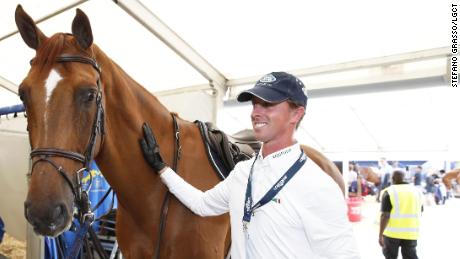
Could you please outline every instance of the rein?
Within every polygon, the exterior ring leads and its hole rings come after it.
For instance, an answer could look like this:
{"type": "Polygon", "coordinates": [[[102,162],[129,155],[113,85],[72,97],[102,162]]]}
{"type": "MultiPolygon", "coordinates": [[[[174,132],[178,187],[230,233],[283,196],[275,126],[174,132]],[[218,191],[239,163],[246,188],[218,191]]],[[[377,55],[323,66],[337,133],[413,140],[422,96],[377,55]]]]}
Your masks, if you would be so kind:
{"type": "MultiPolygon", "coordinates": [[[[160,225],[158,233],[158,238],[155,250],[154,259],[158,259],[160,255],[161,241],[164,230],[169,206],[169,202],[171,194],[169,191],[166,191],[165,196],[163,200],[160,217],[160,225]]],[[[177,173],[178,162],[181,156],[180,135],[179,128],[175,114],[171,114],[173,120],[174,132],[174,139],[175,137],[174,146],[174,156],[173,165],[172,169],[177,173]]]]}

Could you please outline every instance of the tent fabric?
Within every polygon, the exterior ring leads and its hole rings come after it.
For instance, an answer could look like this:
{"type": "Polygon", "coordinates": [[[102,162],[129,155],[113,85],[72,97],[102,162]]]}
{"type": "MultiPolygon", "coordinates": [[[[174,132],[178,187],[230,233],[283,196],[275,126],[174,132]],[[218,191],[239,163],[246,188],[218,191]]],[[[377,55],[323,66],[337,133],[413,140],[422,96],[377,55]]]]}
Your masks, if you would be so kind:
{"type": "MultiPolygon", "coordinates": [[[[460,144],[453,129],[458,128],[460,122],[455,119],[455,100],[460,96],[460,92],[446,86],[449,43],[445,38],[451,33],[448,18],[451,11],[446,4],[439,1],[401,1],[393,0],[377,3],[362,0],[325,2],[288,0],[283,2],[258,0],[249,2],[241,0],[224,3],[207,0],[197,2],[128,0],[110,1],[41,1],[25,0],[20,3],[34,19],[41,21],[38,26],[47,35],[58,31],[69,32],[76,8],[82,9],[90,18],[95,42],[136,80],[154,94],[169,93],[164,98],[170,107],[181,107],[175,112],[184,113],[187,119],[215,120],[220,128],[231,133],[250,127],[248,120],[250,107],[227,105],[232,99],[232,92],[238,92],[251,86],[255,78],[272,71],[288,71],[301,76],[311,94],[306,116],[298,133],[299,142],[309,144],[334,157],[341,158],[351,153],[364,159],[382,156],[423,156],[423,160],[433,155],[439,158],[454,159],[460,150],[460,144]],[[204,93],[214,97],[190,109],[185,93],[204,93]],[[210,66],[222,76],[227,85],[220,86],[206,78],[207,72],[199,70],[210,66]],[[183,58],[189,56],[191,51],[204,65],[183,58]],[[163,24],[154,31],[145,25],[155,22],[163,24]],[[175,88],[182,96],[170,101],[175,88]],[[147,17],[143,24],[140,17],[147,17]]],[[[7,1],[1,4],[0,53],[0,83],[0,106],[19,104],[18,96],[4,87],[16,88],[29,70],[29,61],[34,55],[34,51],[28,48],[15,31],[14,14],[17,2],[7,1]]]]}

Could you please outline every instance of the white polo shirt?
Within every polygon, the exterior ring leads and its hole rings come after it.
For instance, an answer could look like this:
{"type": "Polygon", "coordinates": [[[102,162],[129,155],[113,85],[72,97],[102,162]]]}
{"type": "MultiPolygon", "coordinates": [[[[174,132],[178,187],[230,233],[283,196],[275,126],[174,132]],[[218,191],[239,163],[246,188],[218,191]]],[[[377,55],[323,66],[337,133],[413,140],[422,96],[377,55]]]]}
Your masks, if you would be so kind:
{"type": "MultiPolygon", "coordinates": [[[[162,181],[167,185],[169,189],[181,202],[195,213],[201,216],[213,216],[229,212],[231,221],[232,249],[231,253],[232,259],[281,258],[360,258],[356,245],[352,228],[348,220],[346,202],[338,185],[312,161],[308,158],[304,165],[282,189],[272,201],[255,210],[248,227],[249,239],[244,235],[242,221],[247,181],[251,166],[255,158],[238,163],[227,179],[221,182],[211,189],[205,192],[200,191],[186,182],[171,169],[167,169],[161,176],[162,181]]],[[[301,150],[298,143],[263,158],[260,153],[254,165],[252,184],[252,195],[254,204],[259,201],[278,180],[294,163],[299,158],[301,150]]]]}

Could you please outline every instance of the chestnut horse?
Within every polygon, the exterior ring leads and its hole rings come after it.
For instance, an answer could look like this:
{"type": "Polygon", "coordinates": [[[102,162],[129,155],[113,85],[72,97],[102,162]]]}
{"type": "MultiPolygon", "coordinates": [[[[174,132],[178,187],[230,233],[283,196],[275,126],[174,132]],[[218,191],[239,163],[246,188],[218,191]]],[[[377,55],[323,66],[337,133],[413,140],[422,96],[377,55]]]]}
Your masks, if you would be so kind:
{"type": "MultiPolygon", "coordinates": [[[[150,124],[157,137],[165,162],[170,165],[177,163],[177,171],[185,180],[201,190],[207,190],[216,185],[220,180],[209,163],[198,127],[193,123],[175,117],[152,95],[128,75],[94,43],[89,18],[78,8],[72,24],[72,34],[58,33],[50,37],[45,36],[26,12],[18,5],[15,15],[16,23],[23,39],[28,46],[36,50],[36,57],[32,60],[30,71],[19,87],[19,95],[26,108],[31,149],[32,168],[29,174],[29,188],[25,204],[25,216],[36,232],[41,235],[56,236],[70,227],[74,208],[81,195],[79,176],[86,164],[94,158],[108,182],[117,193],[118,201],[116,232],[118,243],[125,258],[151,258],[159,251],[160,258],[224,258],[230,247],[229,214],[215,217],[200,217],[195,215],[172,196],[170,200],[163,235],[159,235],[161,206],[167,191],[157,175],[144,160],[138,141],[142,136],[141,125],[145,120],[150,124]],[[179,143],[180,147],[180,157],[176,157],[179,143]]],[[[343,187],[339,173],[323,155],[316,151],[310,157],[343,187]]]]}
{"type": "Polygon", "coordinates": [[[448,190],[451,190],[452,188],[452,180],[456,180],[459,185],[460,183],[460,168],[458,168],[453,170],[452,170],[446,173],[442,179],[443,182],[448,190]]]}
{"type": "Polygon", "coordinates": [[[360,167],[359,170],[360,173],[364,179],[368,182],[374,183],[376,186],[380,184],[380,176],[373,170],[379,170],[372,167],[360,167]]]}

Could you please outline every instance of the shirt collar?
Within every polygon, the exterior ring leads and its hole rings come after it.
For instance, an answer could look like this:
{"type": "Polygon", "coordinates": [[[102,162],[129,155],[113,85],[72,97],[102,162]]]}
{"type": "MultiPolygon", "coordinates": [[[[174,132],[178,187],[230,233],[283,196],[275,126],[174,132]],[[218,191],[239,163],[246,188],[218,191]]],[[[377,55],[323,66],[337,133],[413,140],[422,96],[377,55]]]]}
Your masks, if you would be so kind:
{"type": "Polygon", "coordinates": [[[284,162],[286,162],[292,159],[296,160],[299,156],[301,151],[300,143],[296,143],[283,149],[277,151],[269,155],[264,158],[262,156],[263,144],[262,146],[258,154],[258,155],[257,159],[260,160],[265,161],[276,162],[280,160],[284,162]],[[279,158],[284,158],[282,159],[279,158]]]}

